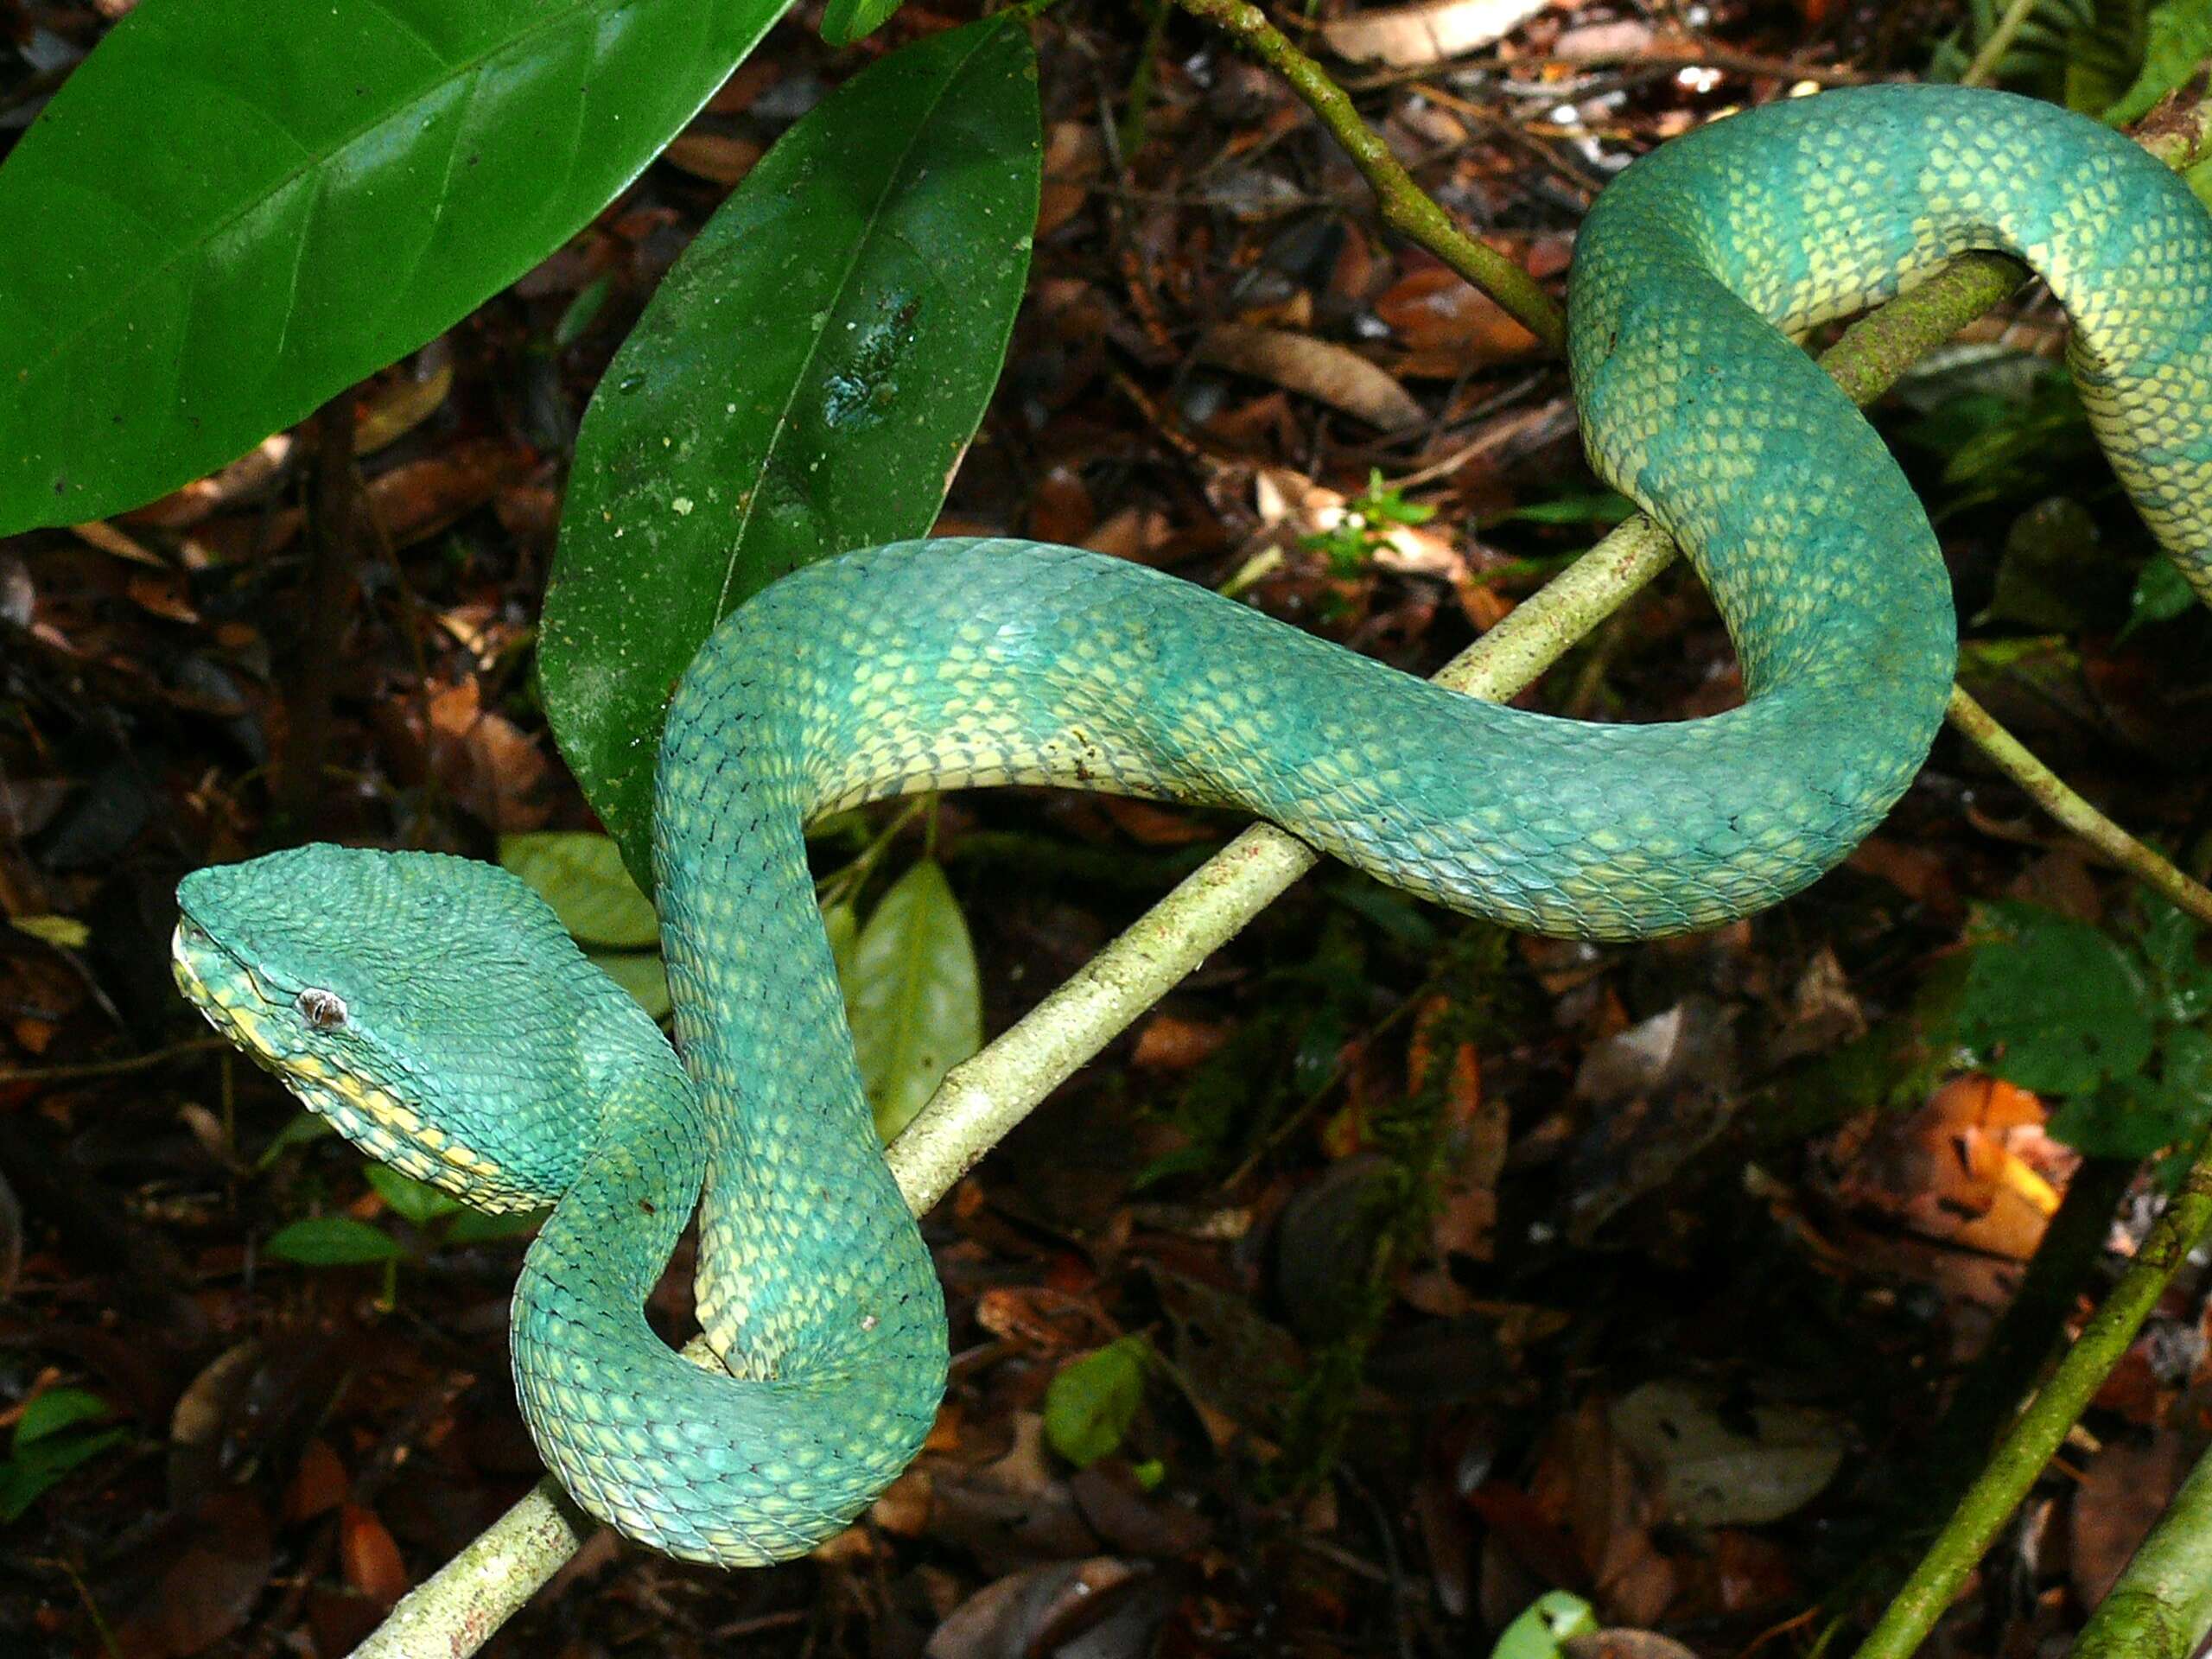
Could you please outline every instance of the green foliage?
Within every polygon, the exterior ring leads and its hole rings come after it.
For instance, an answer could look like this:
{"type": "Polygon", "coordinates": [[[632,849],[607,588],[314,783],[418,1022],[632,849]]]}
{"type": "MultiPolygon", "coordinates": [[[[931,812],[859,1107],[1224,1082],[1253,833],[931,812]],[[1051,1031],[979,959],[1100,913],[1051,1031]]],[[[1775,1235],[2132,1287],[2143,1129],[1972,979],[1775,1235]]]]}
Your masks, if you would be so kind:
{"type": "Polygon", "coordinates": [[[1062,1368],[1049,1382],[1044,1405],[1044,1431],[1053,1451],[1077,1466],[1085,1466],[1119,1450],[1141,1405],[1145,1380],[1154,1357],[1144,1335],[1134,1332],[1062,1368]]]}
{"type": "Polygon", "coordinates": [[[796,124],[746,178],[679,260],[608,370],[583,422],[544,610],[538,663],[546,709],[566,758],[641,886],[649,886],[652,775],[667,696],[720,618],[783,574],[841,550],[925,534],[996,381],[1026,279],[1040,181],[1040,125],[1033,53],[1021,22],[1002,16],[924,40],[863,70],[796,124]]]}
{"type": "Polygon", "coordinates": [[[267,1240],[264,1246],[265,1255],[302,1265],[320,1267],[345,1267],[377,1264],[397,1261],[406,1254],[404,1247],[388,1233],[353,1217],[340,1214],[304,1219],[287,1224],[267,1240]]]}
{"type": "Polygon", "coordinates": [[[885,895],[854,939],[839,968],[864,1090],[880,1138],[889,1141],[919,1112],[950,1068],[976,1052],[982,1041],[980,977],[967,926],[941,867],[930,859],[916,863],[885,895]]]}
{"type": "Polygon", "coordinates": [[[897,11],[903,0],[828,0],[820,27],[821,36],[827,44],[839,48],[871,34],[897,11]]]}
{"type": "Polygon", "coordinates": [[[441,331],[549,254],[590,219],[681,129],[783,10],[781,0],[146,0],[109,32],[0,168],[0,532],[89,519],[137,505],[216,467],[441,331]]]}
{"type": "Polygon", "coordinates": [[[2117,126],[2130,124],[2143,117],[2165,95],[2184,83],[2205,58],[2212,55],[2212,0],[2170,0],[2151,8],[2145,20],[2139,70],[2133,81],[2101,113],[2103,119],[2117,126]]]}
{"type": "Polygon", "coordinates": [[[604,835],[588,832],[537,832],[502,836],[499,861],[544,899],[594,962],[658,1020],[666,1019],[672,1007],[664,965],[658,954],[658,921],[653,905],[632,880],[613,840],[604,835]]]}
{"type": "Polygon", "coordinates": [[[113,1414],[107,1402],[86,1389],[65,1387],[50,1389],[30,1401],[17,1419],[6,1459],[0,1460],[0,1524],[13,1523],[42,1494],[73,1469],[130,1439],[128,1428],[98,1426],[113,1414]]]}
{"type": "Polygon", "coordinates": [[[1996,383],[1978,365],[1948,378],[1922,377],[1919,399],[1927,412],[1897,429],[1900,441],[1940,461],[1942,468],[1929,512],[1938,524],[1961,512],[1999,501],[2039,499],[2050,493],[2054,474],[2093,461],[2096,446],[2073,384],[2063,370],[2038,364],[2024,385],[1996,383]]]}
{"type": "Polygon", "coordinates": [[[506,835],[499,839],[499,859],[501,865],[532,887],[555,912],[564,927],[582,944],[635,950],[653,948],[658,942],[658,918],[652,903],[631,879],[612,838],[597,833],[554,831],[506,835]]]}
{"type": "Polygon", "coordinates": [[[1365,569],[1380,549],[1389,544],[1391,532],[1395,527],[1424,524],[1434,518],[1437,509],[1431,505],[1409,501],[1395,487],[1386,486],[1380,469],[1371,468],[1366,491],[1348,503],[1339,521],[1329,530],[1300,538],[1301,548],[1325,555],[1334,575],[1352,576],[1365,569]]]}
{"type": "Polygon", "coordinates": [[[1592,1604],[1565,1591],[1552,1591],[1536,1599],[1505,1628],[1492,1650],[1491,1659],[1563,1659],[1565,1642],[1596,1633],[1600,1627],[1592,1604]]]}
{"type": "Polygon", "coordinates": [[[2127,618],[2118,636],[2121,640],[2151,624],[2175,620],[2196,609],[2196,594],[2178,566],[2170,558],[2160,556],[2147,560],[2139,570],[2131,593],[2127,618]]]}
{"type": "Polygon", "coordinates": [[[1980,912],[1958,995],[1935,1030],[1959,1045],[1968,1062],[2056,1103],[2050,1132],[2090,1155],[2137,1160],[2196,1138],[2212,1120],[2212,1035],[2204,1028],[2212,1007],[2212,969],[2199,959],[2196,924],[2164,901],[2146,901],[2147,916],[2123,939],[2037,906],[2004,902],[1980,912]]]}
{"type": "MultiPolygon", "coordinates": [[[[2132,124],[2190,76],[2198,62],[2212,54],[2212,0],[2034,0],[2022,25],[1994,67],[1994,82],[2057,102],[2116,125],[2132,124]]],[[[1936,48],[1930,63],[1934,79],[1957,79],[1993,40],[2012,0],[1971,0],[1965,28],[1936,48]]]]}

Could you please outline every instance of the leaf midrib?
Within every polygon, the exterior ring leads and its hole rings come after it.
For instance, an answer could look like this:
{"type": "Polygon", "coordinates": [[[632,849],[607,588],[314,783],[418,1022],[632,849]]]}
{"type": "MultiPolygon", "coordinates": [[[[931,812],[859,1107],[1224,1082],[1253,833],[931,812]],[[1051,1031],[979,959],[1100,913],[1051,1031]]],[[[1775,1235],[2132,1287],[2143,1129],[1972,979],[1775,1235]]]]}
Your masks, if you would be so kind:
{"type": "Polygon", "coordinates": [[[915,149],[952,88],[978,53],[998,38],[998,31],[979,29],[974,45],[948,71],[939,89],[914,124],[869,209],[863,234],[855,238],[837,281],[830,291],[830,307],[809,344],[781,407],[777,414],[741,511],[715,607],[714,621],[728,614],[729,592],[737,573],[752,520],[762,496],[770,465],[790,429],[791,416],[802,389],[810,383],[822,342],[829,336],[830,313],[842,302],[861,257],[880,233],[887,203],[905,176],[915,149]]]}

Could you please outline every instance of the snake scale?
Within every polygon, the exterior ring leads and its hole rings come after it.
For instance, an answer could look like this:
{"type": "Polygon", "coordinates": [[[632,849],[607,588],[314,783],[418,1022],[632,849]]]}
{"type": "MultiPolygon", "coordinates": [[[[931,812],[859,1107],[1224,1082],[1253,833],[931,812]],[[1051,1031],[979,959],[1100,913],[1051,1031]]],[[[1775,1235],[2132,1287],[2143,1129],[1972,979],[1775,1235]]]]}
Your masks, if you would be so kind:
{"type": "Polygon", "coordinates": [[[1876,434],[1789,336],[1891,295],[1965,248],[2009,249],[2041,272],[2073,315],[2071,364],[2097,434],[2145,518],[2201,594],[2212,599],[2212,221],[2180,181],[2116,133],[2049,106],[1992,92],[1891,86],[1829,92],[1735,116],[1658,148],[1603,193],[1581,232],[1570,285],[1573,376],[1592,463],[1675,535],[1738,642],[1747,701],[1718,717],[1642,728],[1569,722],[1454,696],[1147,569],[1074,550],[1001,540],[921,542],[860,550],[791,575],[727,618],[691,665],[671,707],[657,779],[656,868],[677,1046],[580,955],[543,903],[497,868],[440,855],[308,847],[188,876],[173,953],[180,984],[214,1023],[367,1153],[489,1209],[552,1205],[513,1296],[512,1363],[523,1412],[544,1459],[586,1510],[670,1554],[734,1566],[791,1557],[841,1528],[904,1468],[930,1427],[947,1371],[945,1317],[930,1258],[873,1137],[801,836],[810,816],[905,791],[1019,780],[1241,806],[1381,878],[1452,907],[1546,933],[1629,939],[1719,924],[1801,889],[1867,834],[1916,772],[1942,717],[1955,652],[1948,582],[1930,524],[1876,434]],[[728,1376],[685,1363],[652,1334],[639,1308],[699,1204],[698,1315],[728,1376]]]}

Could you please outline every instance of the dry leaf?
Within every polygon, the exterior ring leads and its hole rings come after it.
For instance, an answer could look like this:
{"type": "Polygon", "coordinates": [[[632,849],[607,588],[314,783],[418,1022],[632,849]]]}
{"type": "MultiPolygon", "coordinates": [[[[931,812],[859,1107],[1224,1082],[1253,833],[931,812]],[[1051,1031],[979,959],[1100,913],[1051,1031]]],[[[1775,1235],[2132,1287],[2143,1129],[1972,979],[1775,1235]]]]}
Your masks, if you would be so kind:
{"type": "Polygon", "coordinates": [[[734,186],[751,170],[762,154],[761,147],[750,140],[707,130],[686,130],[671,143],[663,153],[665,159],[689,174],[725,186],[734,186]]]}
{"type": "Polygon", "coordinates": [[[1445,0],[1435,3],[1363,12],[1322,24],[1322,35],[1332,51],[1351,61],[1418,68],[1471,52],[1496,42],[1546,9],[1550,0],[1445,0]]]}
{"type": "Polygon", "coordinates": [[[1303,334],[1224,322],[1210,328],[1198,342],[1195,352],[1198,360],[1268,381],[1313,397],[1388,430],[1407,427],[1424,418],[1421,405],[1393,378],[1348,348],[1303,334]]]}

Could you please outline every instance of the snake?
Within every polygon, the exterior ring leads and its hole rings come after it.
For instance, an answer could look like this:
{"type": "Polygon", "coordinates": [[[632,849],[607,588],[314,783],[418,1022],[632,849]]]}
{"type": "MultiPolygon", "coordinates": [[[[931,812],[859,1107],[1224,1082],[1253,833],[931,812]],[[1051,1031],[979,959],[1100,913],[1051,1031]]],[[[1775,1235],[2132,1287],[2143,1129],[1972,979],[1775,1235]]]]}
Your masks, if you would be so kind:
{"type": "Polygon", "coordinates": [[[369,1155],[491,1211],[551,1206],[518,1273],[511,1353],[519,1408],[546,1463],[582,1509],[673,1557],[736,1567],[794,1558],[849,1524],[917,1456],[946,1386],[949,1340],[941,1287],[872,1126],[807,857],[805,824],[826,812],[912,791],[1038,783],[1240,808],[1395,886],[1453,909],[1542,934],[1624,941],[1714,926],[1797,893],[1868,836],[1923,764],[1944,711],[1957,649],[1948,578],[1930,521],[1879,437],[1799,343],[1808,331],[1907,289],[1966,249],[1998,248],[2024,259],[2071,313],[2069,364],[2089,421],[2144,520],[2202,597],[2212,600],[2212,220],[2181,181],[2120,134],[2054,106],[1993,91],[1897,84],[1840,89],[1732,114],[1656,147],[1603,189],[1581,229],[1569,279],[1570,371],[1590,462],[1681,544],[1730,630],[1743,671],[1739,707],[1680,723],[1580,722],[1459,696],[1134,561],[1006,538],[928,539],[851,551],[785,575],[721,620],[668,705],[656,772],[652,861],[675,1040],[582,955],[539,897],[496,866],[441,854],[306,845],[183,879],[171,959],[181,989],[226,1035],[369,1155]],[[641,1311],[696,1210],[697,1318],[718,1367],[680,1358],[641,1311]]]}

